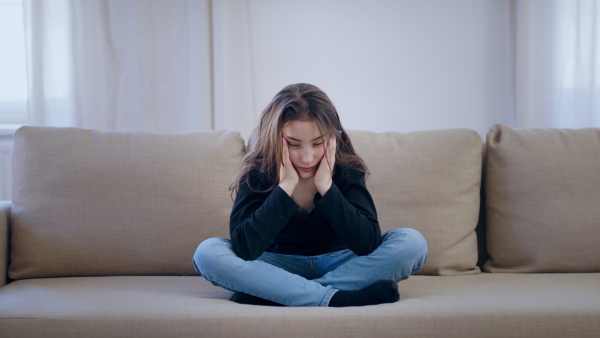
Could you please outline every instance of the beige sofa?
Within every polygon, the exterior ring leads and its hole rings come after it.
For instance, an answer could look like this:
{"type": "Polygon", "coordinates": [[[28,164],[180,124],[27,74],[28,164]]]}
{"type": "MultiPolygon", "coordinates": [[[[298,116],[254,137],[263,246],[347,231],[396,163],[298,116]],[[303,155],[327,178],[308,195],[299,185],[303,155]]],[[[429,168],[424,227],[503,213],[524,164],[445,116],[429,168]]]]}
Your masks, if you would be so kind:
{"type": "Polygon", "coordinates": [[[227,235],[232,197],[228,189],[245,149],[244,140],[234,131],[215,131],[187,134],[158,134],[83,130],[72,128],[24,127],[15,133],[13,168],[13,201],[0,203],[0,337],[441,337],[600,337],[600,142],[600,130],[516,130],[500,125],[491,128],[486,142],[474,131],[464,129],[403,133],[348,132],[372,171],[367,183],[377,206],[382,231],[405,226],[420,230],[429,241],[429,260],[420,272],[399,284],[400,303],[350,308],[287,308],[241,305],[228,301],[231,293],[209,284],[194,271],[191,259],[196,247],[204,238],[227,235]]]}

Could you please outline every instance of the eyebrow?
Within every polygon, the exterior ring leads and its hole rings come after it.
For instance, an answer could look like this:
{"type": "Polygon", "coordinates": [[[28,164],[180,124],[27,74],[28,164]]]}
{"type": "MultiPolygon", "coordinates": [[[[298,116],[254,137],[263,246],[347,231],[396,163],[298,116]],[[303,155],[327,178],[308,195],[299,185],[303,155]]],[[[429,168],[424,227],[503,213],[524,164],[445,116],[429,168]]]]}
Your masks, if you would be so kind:
{"type": "MultiPolygon", "coordinates": [[[[296,142],[300,142],[302,141],[292,137],[290,137],[286,135],[284,135],[285,138],[289,140],[291,140],[296,142]]],[[[317,137],[310,141],[313,142],[323,138],[325,136],[323,135],[317,137]]]]}

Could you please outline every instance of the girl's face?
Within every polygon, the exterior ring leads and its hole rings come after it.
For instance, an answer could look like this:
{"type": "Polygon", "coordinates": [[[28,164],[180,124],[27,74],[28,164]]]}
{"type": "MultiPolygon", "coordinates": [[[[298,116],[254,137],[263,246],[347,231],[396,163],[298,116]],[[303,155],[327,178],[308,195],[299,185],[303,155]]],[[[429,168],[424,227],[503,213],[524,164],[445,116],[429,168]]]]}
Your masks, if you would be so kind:
{"type": "Polygon", "coordinates": [[[298,174],[301,179],[309,179],[314,177],[319,166],[320,162],[324,155],[324,145],[323,141],[326,139],[326,135],[322,135],[316,123],[310,120],[306,121],[299,120],[295,120],[287,123],[282,129],[283,135],[287,142],[289,151],[290,160],[294,166],[298,174]]]}

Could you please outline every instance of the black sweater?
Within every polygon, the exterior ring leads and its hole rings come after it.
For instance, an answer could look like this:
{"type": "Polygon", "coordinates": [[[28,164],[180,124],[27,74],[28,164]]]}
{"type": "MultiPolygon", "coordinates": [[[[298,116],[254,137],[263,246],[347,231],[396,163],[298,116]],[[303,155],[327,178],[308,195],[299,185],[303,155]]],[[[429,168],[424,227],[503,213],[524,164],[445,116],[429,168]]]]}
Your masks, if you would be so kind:
{"type": "Polygon", "coordinates": [[[309,215],[300,213],[294,200],[278,186],[270,192],[262,193],[253,190],[264,190],[270,183],[265,176],[258,173],[251,173],[249,181],[253,191],[247,183],[241,184],[234,203],[230,218],[230,234],[233,250],[241,259],[254,260],[266,251],[283,254],[311,256],[323,254],[348,248],[358,255],[367,255],[374,251],[381,242],[381,232],[378,222],[375,206],[365,184],[365,174],[357,170],[343,169],[336,165],[332,186],[324,196],[317,193],[314,199],[315,207],[309,215]]]}

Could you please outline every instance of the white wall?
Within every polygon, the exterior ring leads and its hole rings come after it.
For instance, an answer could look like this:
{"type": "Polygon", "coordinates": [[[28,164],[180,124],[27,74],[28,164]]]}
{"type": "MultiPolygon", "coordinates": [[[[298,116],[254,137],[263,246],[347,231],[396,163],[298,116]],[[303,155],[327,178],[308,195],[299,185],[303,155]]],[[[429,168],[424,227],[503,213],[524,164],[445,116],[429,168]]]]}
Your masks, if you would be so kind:
{"type": "Polygon", "coordinates": [[[510,88],[512,73],[510,66],[509,29],[509,0],[404,0],[400,1],[364,0],[287,0],[251,0],[249,8],[250,31],[255,97],[255,111],[260,112],[277,91],[289,83],[306,82],[317,85],[327,93],[336,105],[345,128],[379,131],[407,131],[452,128],[471,128],[485,135],[492,124],[498,123],[513,124],[513,100],[510,88]]]}

